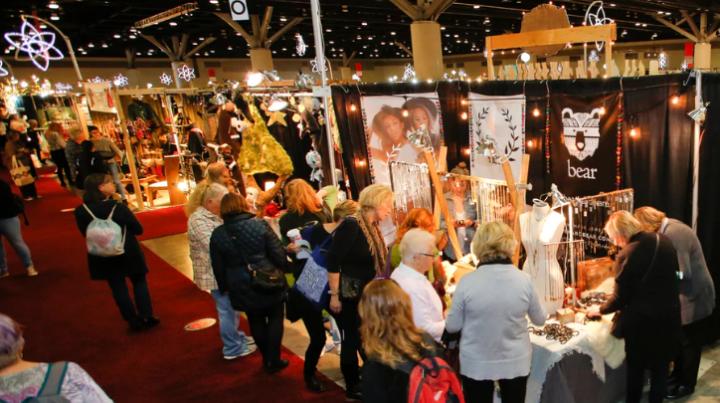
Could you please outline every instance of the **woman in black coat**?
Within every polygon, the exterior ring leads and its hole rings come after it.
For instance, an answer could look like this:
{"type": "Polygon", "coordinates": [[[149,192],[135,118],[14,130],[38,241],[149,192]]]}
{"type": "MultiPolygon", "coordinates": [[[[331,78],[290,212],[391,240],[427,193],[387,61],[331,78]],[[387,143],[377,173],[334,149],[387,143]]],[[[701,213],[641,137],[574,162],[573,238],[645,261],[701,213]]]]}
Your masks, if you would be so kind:
{"type": "Polygon", "coordinates": [[[629,212],[621,211],[612,215],[604,228],[612,241],[622,249],[616,258],[615,266],[616,282],[614,295],[599,309],[602,314],[621,312],[613,330],[614,335],[625,339],[627,370],[627,382],[626,403],[640,402],[645,370],[650,369],[651,376],[650,402],[662,402],[665,395],[669,364],[679,350],[681,330],[677,254],[670,240],[662,235],[642,231],[642,226],[629,212]]]}
{"type": "Polygon", "coordinates": [[[125,234],[124,251],[122,255],[107,257],[93,255],[88,252],[88,263],[91,279],[107,281],[112,291],[113,296],[122,316],[128,323],[131,330],[140,330],[156,326],[160,322],[153,314],[152,304],[146,279],[147,267],[144,256],[136,236],[142,234],[143,228],[132,212],[124,204],[118,203],[110,197],[115,193],[115,186],[112,177],[107,174],[91,174],[85,180],[84,204],[75,209],[75,217],[80,232],[85,236],[87,229],[93,218],[87,209],[91,211],[94,216],[100,219],[106,219],[114,208],[112,220],[122,228],[125,234]],[[134,292],[134,304],[129,294],[126,278],[130,278],[134,292]]]}
{"type": "Polygon", "coordinates": [[[109,173],[108,167],[100,153],[95,150],[94,142],[86,140],[81,143],[81,152],[77,160],[76,173],[76,187],[79,189],[84,189],[85,179],[92,174],[105,174],[109,173]]]}
{"type": "Polygon", "coordinates": [[[229,192],[221,201],[221,213],[224,223],[213,231],[210,241],[210,253],[213,270],[220,292],[229,294],[232,306],[237,310],[246,312],[251,332],[263,357],[264,367],[268,373],[276,373],[287,367],[288,361],[281,358],[281,344],[283,332],[283,314],[285,290],[265,291],[254,288],[251,283],[251,276],[248,266],[265,269],[271,267],[287,271],[288,267],[286,253],[280,241],[267,222],[251,213],[244,197],[229,192]]]}

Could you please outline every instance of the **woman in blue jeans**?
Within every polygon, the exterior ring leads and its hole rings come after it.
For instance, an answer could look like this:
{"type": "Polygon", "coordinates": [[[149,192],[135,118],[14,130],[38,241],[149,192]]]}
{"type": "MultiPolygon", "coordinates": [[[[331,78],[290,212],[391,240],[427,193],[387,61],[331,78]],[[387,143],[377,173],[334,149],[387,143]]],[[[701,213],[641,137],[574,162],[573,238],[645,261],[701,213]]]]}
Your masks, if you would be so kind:
{"type": "Polygon", "coordinates": [[[13,194],[8,183],[0,178],[0,278],[9,276],[7,261],[2,238],[6,238],[9,244],[13,247],[20,258],[27,272],[28,276],[34,276],[38,274],[34,267],[31,257],[30,251],[22,236],[20,222],[18,215],[23,212],[22,201],[18,196],[13,194]]]}

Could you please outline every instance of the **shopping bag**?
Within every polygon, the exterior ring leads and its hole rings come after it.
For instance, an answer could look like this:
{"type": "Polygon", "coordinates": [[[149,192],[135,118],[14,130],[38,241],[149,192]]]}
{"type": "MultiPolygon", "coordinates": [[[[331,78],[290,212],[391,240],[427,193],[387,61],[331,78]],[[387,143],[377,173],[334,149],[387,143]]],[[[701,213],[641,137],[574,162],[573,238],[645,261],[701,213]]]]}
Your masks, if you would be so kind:
{"type": "Polygon", "coordinates": [[[35,153],[31,153],[30,155],[33,166],[37,169],[38,169],[42,167],[42,163],[41,162],[35,153]]]}
{"type": "Polygon", "coordinates": [[[35,179],[33,177],[30,173],[30,168],[20,163],[14,155],[12,161],[11,171],[10,171],[13,182],[19,187],[28,185],[34,183],[35,179]]]}

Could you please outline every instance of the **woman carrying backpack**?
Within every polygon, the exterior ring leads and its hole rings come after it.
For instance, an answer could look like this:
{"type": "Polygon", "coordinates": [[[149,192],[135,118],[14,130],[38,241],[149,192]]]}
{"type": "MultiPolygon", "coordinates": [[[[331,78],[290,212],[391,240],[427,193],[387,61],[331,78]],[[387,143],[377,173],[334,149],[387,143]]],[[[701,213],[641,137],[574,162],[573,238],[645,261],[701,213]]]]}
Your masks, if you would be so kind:
{"type": "Polygon", "coordinates": [[[85,193],[83,198],[84,204],[75,208],[75,216],[78,227],[83,236],[88,236],[88,227],[94,226],[99,221],[110,219],[120,227],[124,241],[121,245],[100,245],[106,248],[113,247],[120,253],[112,257],[102,253],[93,239],[88,239],[88,263],[91,279],[107,281],[122,316],[128,323],[131,330],[135,331],[150,328],[159,324],[159,319],[153,316],[152,304],[146,279],[147,267],[144,256],[136,237],[143,233],[143,228],[132,212],[124,204],[118,203],[112,199],[115,189],[112,177],[107,174],[94,174],[88,176],[84,183],[85,193]],[[126,278],[129,278],[133,286],[134,296],[134,303],[129,294],[126,278]]]}
{"type": "Polygon", "coordinates": [[[377,403],[388,402],[454,402],[465,403],[459,378],[440,357],[442,350],[430,335],[417,328],[414,324],[410,297],[392,280],[373,280],[364,289],[358,308],[361,324],[360,331],[364,350],[367,356],[362,371],[362,401],[377,403]],[[422,380],[422,366],[429,366],[434,364],[440,366],[434,377],[429,375],[422,380]]]}

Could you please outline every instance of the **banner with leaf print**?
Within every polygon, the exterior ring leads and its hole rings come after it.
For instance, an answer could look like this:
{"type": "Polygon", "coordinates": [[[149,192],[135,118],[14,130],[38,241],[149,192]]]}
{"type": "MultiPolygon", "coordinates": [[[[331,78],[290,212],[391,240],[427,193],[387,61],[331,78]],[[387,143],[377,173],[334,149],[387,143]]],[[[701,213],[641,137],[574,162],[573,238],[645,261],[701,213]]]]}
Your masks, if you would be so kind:
{"type": "Polygon", "coordinates": [[[525,138],[525,105],[526,101],[524,95],[503,96],[489,96],[470,92],[468,99],[470,120],[469,124],[470,136],[470,149],[471,175],[490,179],[505,180],[501,164],[506,157],[510,162],[515,180],[519,180],[522,156],[524,152],[525,138]]]}

